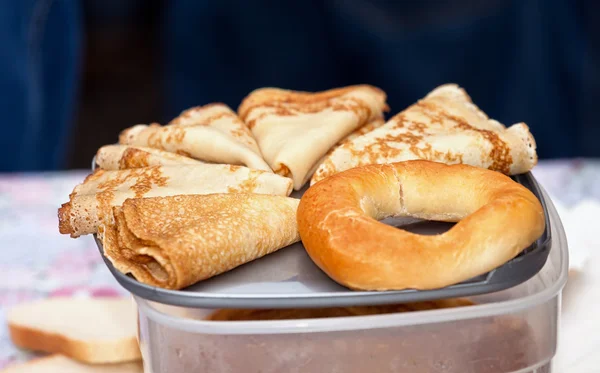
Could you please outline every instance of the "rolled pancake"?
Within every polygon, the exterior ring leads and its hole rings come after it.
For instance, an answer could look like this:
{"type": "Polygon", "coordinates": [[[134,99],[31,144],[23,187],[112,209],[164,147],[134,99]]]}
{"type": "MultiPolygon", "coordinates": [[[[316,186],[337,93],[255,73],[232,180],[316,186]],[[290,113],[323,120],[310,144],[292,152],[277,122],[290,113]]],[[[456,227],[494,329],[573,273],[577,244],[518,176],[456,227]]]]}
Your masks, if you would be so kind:
{"type": "Polygon", "coordinates": [[[169,151],[207,162],[227,164],[244,165],[250,168],[267,171],[272,171],[262,157],[258,146],[249,129],[227,105],[216,103],[186,110],[178,117],[165,126],[157,124],[146,125],[142,124],[131,127],[121,132],[119,139],[120,144],[148,147],[169,151]]]}
{"type": "Polygon", "coordinates": [[[139,168],[158,165],[202,164],[203,162],[181,155],[157,149],[143,147],[139,147],[123,145],[107,145],[100,148],[97,152],[95,160],[97,165],[101,168],[107,170],[119,170],[133,168],[139,168]]]}
{"type": "Polygon", "coordinates": [[[382,126],[372,131],[351,140],[335,149],[318,168],[311,179],[311,185],[333,174],[352,168],[369,164],[379,164],[421,159],[451,164],[462,163],[498,171],[509,175],[523,173],[532,169],[537,162],[536,143],[525,123],[514,124],[509,128],[490,118],[475,105],[463,89],[452,83],[438,87],[421,100],[395,116],[382,126]]]}
{"type": "Polygon", "coordinates": [[[102,219],[112,216],[112,207],[121,205],[127,198],[132,198],[179,195],[187,194],[236,193],[251,193],[281,195],[286,196],[292,192],[292,180],[269,172],[250,169],[242,166],[210,164],[200,164],[198,165],[156,166],[133,169],[108,171],[99,169],[87,177],[83,183],[75,187],[70,196],[70,201],[62,205],[58,212],[60,233],[69,234],[73,237],[97,232],[102,219]]]}
{"type": "Polygon", "coordinates": [[[132,274],[138,281],[151,285],[169,289],[179,289],[222,273],[285,247],[300,240],[297,228],[296,213],[299,199],[280,196],[249,194],[213,194],[209,195],[188,195],[165,197],[128,199],[121,206],[113,209],[114,223],[108,222],[102,226],[104,254],[120,272],[132,274]]]}
{"type": "Polygon", "coordinates": [[[299,190],[308,180],[317,164],[335,144],[350,134],[355,130],[376,119],[382,117],[382,113],[387,110],[385,93],[376,87],[365,85],[358,85],[315,93],[299,92],[273,88],[265,88],[254,91],[244,99],[238,110],[240,117],[248,124],[257,141],[264,158],[276,173],[291,177],[294,181],[294,189],[299,190]]]}

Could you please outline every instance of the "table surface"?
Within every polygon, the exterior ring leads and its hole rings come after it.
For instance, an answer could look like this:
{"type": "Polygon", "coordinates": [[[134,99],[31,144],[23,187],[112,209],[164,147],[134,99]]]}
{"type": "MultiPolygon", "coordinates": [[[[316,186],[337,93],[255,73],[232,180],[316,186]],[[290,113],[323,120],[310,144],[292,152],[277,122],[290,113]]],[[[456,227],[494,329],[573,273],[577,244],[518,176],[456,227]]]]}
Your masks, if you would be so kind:
{"type": "MultiPolygon", "coordinates": [[[[19,303],[51,296],[68,295],[87,297],[92,296],[117,296],[125,293],[112,277],[104,265],[92,237],[74,239],[58,234],[56,211],[60,204],[66,201],[73,187],[82,181],[87,172],[83,171],[64,172],[0,175],[0,241],[2,249],[0,253],[0,369],[12,362],[30,359],[33,355],[17,349],[11,344],[4,320],[6,309],[19,303]]],[[[542,162],[534,169],[534,174],[560,208],[558,213],[568,215],[568,211],[582,205],[586,206],[600,200],[600,161],[580,160],[542,162]]],[[[567,230],[574,264],[578,262],[578,257],[573,255],[572,241],[580,237],[567,230]]],[[[594,356],[595,366],[600,367],[600,357],[594,356]]]]}

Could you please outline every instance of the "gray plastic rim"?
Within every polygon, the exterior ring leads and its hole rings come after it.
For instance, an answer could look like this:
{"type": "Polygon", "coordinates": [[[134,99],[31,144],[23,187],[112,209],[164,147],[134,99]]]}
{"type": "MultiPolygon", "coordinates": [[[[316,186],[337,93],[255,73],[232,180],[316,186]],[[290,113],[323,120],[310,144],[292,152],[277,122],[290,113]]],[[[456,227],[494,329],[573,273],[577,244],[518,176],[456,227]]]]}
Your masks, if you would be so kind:
{"type": "MultiPolygon", "coordinates": [[[[552,229],[544,194],[532,174],[530,172],[512,177],[531,191],[540,201],[544,210],[546,225],[545,231],[539,239],[521,255],[488,273],[483,281],[471,283],[463,283],[439,289],[418,291],[412,290],[378,292],[352,291],[336,293],[333,297],[330,293],[324,294],[304,294],[288,297],[250,294],[246,296],[225,294],[190,292],[183,290],[169,290],[143,284],[133,278],[118,271],[104,254],[102,245],[95,234],[94,237],[105,264],[120,285],[135,296],[151,301],[169,305],[191,308],[251,308],[255,309],[266,308],[315,308],[361,306],[407,303],[461,297],[468,297],[496,292],[516,286],[528,280],[540,271],[546,262],[552,244],[552,229]]],[[[94,159],[92,167],[96,168],[94,159]]]]}

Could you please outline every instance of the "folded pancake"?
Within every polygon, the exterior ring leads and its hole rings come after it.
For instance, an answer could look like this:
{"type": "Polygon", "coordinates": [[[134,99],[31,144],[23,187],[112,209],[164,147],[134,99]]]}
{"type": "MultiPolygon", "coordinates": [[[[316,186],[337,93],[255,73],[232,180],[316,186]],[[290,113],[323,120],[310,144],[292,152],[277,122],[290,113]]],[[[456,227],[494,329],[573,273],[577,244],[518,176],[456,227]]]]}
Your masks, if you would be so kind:
{"type": "Polygon", "coordinates": [[[311,180],[311,185],[333,174],[352,168],[369,164],[379,164],[421,159],[451,164],[462,163],[485,168],[512,175],[526,172],[532,169],[537,162],[536,145],[533,137],[524,123],[515,124],[507,128],[502,124],[488,117],[475,105],[463,89],[452,83],[438,87],[421,100],[395,116],[385,124],[334,149],[316,171],[311,180]]]}
{"type": "Polygon", "coordinates": [[[257,140],[264,158],[276,173],[291,177],[294,181],[294,189],[299,190],[307,182],[318,163],[334,145],[357,129],[374,120],[381,117],[383,112],[387,110],[386,95],[383,91],[375,87],[366,85],[357,85],[316,93],[300,92],[271,88],[265,88],[254,91],[244,99],[238,110],[240,116],[248,125],[257,140]]]}
{"type": "Polygon", "coordinates": [[[107,170],[116,170],[134,168],[139,168],[158,165],[202,164],[203,162],[178,154],[152,148],[121,145],[107,145],[100,148],[97,153],[95,160],[98,167],[107,170]]]}
{"type": "Polygon", "coordinates": [[[232,194],[188,195],[165,197],[127,199],[121,207],[113,208],[114,221],[103,224],[102,229],[104,233],[102,241],[105,255],[120,272],[132,274],[138,281],[151,285],[169,289],[179,289],[230,270],[241,265],[276,251],[300,240],[295,217],[299,199],[280,196],[236,193],[232,194]]]}
{"type": "MultiPolygon", "coordinates": [[[[357,129],[337,143],[335,146],[340,146],[346,143],[351,141],[356,138],[372,131],[375,129],[380,127],[385,124],[385,121],[383,115],[382,116],[374,119],[372,121],[357,129]]],[[[333,148],[327,153],[330,153],[335,149],[333,148]]]]}
{"type": "Polygon", "coordinates": [[[386,122],[382,116],[377,118],[354,131],[352,133],[341,140],[333,147],[329,150],[325,156],[324,156],[316,163],[308,174],[309,175],[313,175],[314,173],[321,165],[327,158],[337,147],[341,146],[357,137],[367,133],[381,126],[386,122]]]}
{"type": "Polygon", "coordinates": [[[103,219],[112,217],[112,207],[121,205],[127,198],[132,198],[194,194],[229,193],[251,193],[281,195],[286,196],[292,192],[292,180],[269,172],[251,169],[242,166],[211,164],[200,164],[198,165],[154,166],[143,168],[110,171],[99,169],[87,177],[83,183],[75,187],[70,196],[70,201],[62,205],[58,212],[60,233],[77,237],[81,235],[97,233],[99,225],[103,219]]]}
{"type": "Polygon", "coordinates": [[[146,125],[140,124],[127,129],[121,132],[119,139],[120,144],[148,147],[169,151],[207,162],[227,164],[244,165],[250,168],[267,171],[272,171],[263,159],[257,144],[249,129],[228,106],[218,103],[187,109],[178,117],[165,126],[157,124],[146,125]]]}

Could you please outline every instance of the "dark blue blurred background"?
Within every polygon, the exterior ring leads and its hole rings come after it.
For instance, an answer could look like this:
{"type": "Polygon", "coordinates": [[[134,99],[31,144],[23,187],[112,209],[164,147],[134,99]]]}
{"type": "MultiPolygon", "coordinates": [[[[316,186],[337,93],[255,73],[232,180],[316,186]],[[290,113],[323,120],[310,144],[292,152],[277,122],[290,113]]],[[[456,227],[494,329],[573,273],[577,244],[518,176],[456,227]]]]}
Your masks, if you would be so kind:
{"type": "Polygon", "coordinates": [[[267,85],[300,90],[321,90],[349,84],[368,83],[385,89],[394,115],[438,85],[452,81],[464,86],[477,104],[491,116],[506,124],[524,121],[532,128],[542,158],[600,156],[599,96],[600,92],[599,40],[600,2],[593,0],[461,0],[447,1],[321,0],[273,1],[261,0],[176,0],[164,1],[142,0],[81,1],[73,0],[1,0],[0,5],[0,117],[3,121],[0,171],[40,170],[87,167],[98,146],[116,141],[118,131],[132,124],[171,119],[185,108],[218,100],[235,107],[250,90],[267,85]]]}

